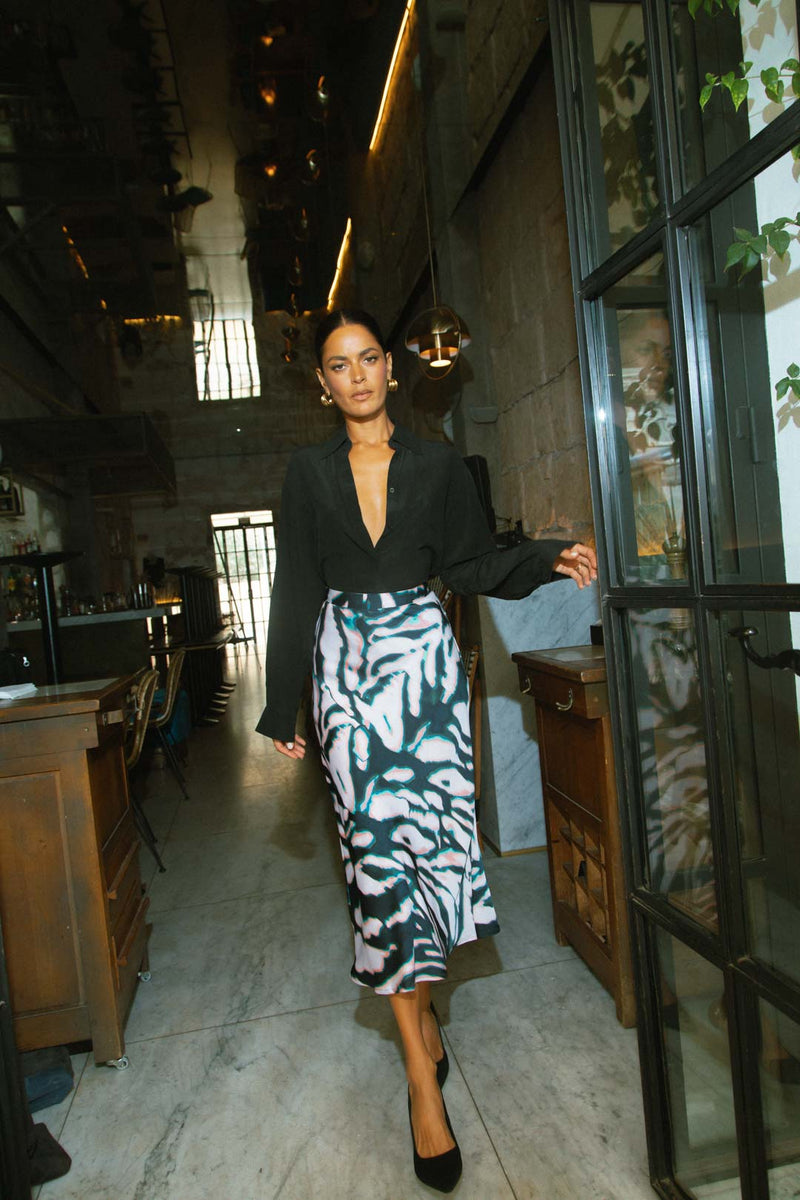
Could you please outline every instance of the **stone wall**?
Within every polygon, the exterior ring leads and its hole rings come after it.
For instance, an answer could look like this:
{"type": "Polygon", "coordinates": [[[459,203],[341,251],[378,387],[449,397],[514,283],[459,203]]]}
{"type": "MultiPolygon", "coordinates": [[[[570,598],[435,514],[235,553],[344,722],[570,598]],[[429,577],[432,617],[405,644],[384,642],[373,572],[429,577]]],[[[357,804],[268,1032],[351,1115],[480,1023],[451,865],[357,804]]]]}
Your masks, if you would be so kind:
{"type": "Polygon", "coordinates": [[[494,498],[498,514],[522,519],[525,532],[532,536],[561,536],[593,541],[586,443],[577,352],[577,338],[570,280],[569,249],[560,159],[552,61],[547,53],[530,91],[479,188],[480,248],[487,324],[490,332],[490,354],[498,411],[499,469],[494,498]]]}

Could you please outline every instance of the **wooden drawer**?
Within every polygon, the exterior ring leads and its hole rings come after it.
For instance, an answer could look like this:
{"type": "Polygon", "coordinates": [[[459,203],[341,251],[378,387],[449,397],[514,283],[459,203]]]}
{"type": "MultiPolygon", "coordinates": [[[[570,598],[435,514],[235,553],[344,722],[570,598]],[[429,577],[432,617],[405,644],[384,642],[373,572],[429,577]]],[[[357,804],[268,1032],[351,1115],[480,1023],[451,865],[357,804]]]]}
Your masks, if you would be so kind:
{"type": "Polygon", "coordinates": [[[538,703],[552,707],[563,713],[573,712],[578,715],[590,719],[600,718],[608,712],[607,688],[605,683],[579,683],[519,665],[518,669],[521,692],[530,695],[538,703]]]}
{"type": "Polygon", "coordinates": [[[133,964],[135,976],[143,955],[137,952],[146,928],[145,919],[151,900],[145,895],[140,893],[131,897],[131,901],[120,923],[119,933],[112,936],[112,944],[116,973],[117,991],[121,990],[130,968],[133,964]]]}
{"type": "Polygon", "coordinates": [[[111,891],[117,890],[120,879],[120,874],[125,868],[132,852],[132,848],[139,840],[131,810],[126,808],[116,823],[112,831],[102,845],[102,855],[104,882],[110,899],[111,891]]]}
{"type": "Polygon", "coordinates": [[[141,895],[142,888],[139,858],[140,842],[138,838],[132,842],[127,855],[123,860],[116,876],[107,891],[109,914],[109,930],[119,939],[124,936],[123,922],[130,907],[132,894],[141,895]]]}

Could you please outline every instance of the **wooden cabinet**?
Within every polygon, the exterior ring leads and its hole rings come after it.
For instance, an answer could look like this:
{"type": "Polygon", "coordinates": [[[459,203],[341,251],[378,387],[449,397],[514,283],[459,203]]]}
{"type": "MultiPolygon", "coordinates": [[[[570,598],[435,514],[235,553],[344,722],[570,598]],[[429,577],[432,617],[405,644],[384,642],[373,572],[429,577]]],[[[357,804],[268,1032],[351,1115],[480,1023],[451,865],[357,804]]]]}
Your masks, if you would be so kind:
{"type": "Polygon", "coordinates": [[[635,1024],[635,1009],[610,728],[604,654],[601,647],[585,646],[514,654],[522,691],[533,698],[536,708],[555,934],[559,944],[571,944],[614,997],[618,1018],[625,1027],[635,1024]]]}
{"type": "Polygon", "coordinates": [[[136,988],[139,971],[146,967],[149,927],[145,921],[148,905],[139,870],[139,841],[130,810],[123,746],[125,701],[129,680],[118,679],[41,688],[34,697],[0,704],[0,911],[5,940],[11,1002],[17,1046],[26,1050],[90,1039],[97,1062],[119,1059],[124,1053],[124,1023],[136,988]]]}

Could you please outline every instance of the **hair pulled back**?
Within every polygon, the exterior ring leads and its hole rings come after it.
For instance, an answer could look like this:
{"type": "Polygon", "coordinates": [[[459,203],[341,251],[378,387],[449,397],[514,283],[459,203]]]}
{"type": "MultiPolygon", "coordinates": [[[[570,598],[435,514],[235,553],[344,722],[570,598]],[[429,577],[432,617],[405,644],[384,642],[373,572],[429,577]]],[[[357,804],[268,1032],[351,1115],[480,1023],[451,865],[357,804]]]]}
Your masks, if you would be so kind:
{"type": "Polygon", "coordinates": [[[356,309],[343,308],[334,310],[323,318],[315,332],[314,347],[318,366],[322,369],[322,355],[325,344],[328,338],[335,329],[349,325],[359,325],[367,328],[376,340],[382,351],[386,354],[386,348],[381,330],[375,318],[365,311],[356,309]]]}

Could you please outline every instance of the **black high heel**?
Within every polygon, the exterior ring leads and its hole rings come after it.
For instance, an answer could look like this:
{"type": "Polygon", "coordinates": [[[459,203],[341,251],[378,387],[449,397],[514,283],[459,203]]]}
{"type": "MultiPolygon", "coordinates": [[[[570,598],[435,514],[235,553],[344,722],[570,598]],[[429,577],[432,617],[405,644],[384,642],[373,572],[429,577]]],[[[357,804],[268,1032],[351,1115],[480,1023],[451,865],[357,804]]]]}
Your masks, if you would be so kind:
{"type": "Polygon", "coordinates": [[[441,1024],[436,1010],[432,1002],[429,1008],[436,1022],[439,1035],[442,1046],[443,1056],[436,1063],[436,1073],[438,1086],[442,1089],[449,1073],[449,1061],[442,1034],[441,1024]]]}
{"type": "Polygon", "coordinates": [[[443,1100],[444,1114],[448,1129],[455,1144],[453,1148],[439,1155],[423,1158],[418,1154],[414,1135],[411,1110],[410,1088],[408,1094],[408,1111],[412,1142],[414,1167],[417,1178],[425,1185],[443,1193],[451,1193],[462,1175],[462,1162],[461,1155],[443,1100]]]}

